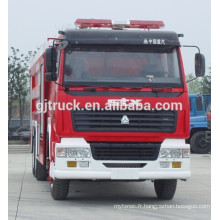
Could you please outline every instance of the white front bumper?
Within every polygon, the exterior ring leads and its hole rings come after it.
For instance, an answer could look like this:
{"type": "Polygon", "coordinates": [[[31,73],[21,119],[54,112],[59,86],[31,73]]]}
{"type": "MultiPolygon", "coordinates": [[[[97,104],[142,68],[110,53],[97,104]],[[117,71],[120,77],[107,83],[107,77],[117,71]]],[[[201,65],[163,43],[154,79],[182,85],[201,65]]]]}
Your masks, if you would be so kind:
{"type": "MultiPolygon", "coordinates": [[[[50,177],[54,178],[63,179],[73,179],[102,180],[140,180],[171,179],[187,179],[191,176],[190,167],[190,158],[166,159],[157,157],[159,158],[154,161],[106,161],[94,160],[92,157],[83,159],[76,158],[60,158],[56,157],[55,163],[51,162],[50,167],[50,177]],[[143,168],[108,168],[102,163],[147,163],[143,168]],[[76,166],[78,167],[67,167],[67,161],[89,161],[89,167],[87,168],[76,166]],[[160,161],[165,161],[170,162],[170,168],[160,168],[160,161]],[[172,168],[171,163],[175,161],[181,162],[181,168],[172,168]]],[[[88,143],[82,138],[65,138],[58,144],[56,144],[56,148],[59,147],[75,147],[73,146],[82,147],[90,147],[88,143]]],[[[185,144],[185,140],[181,139],[167,139],[162,143],[161,148],[173,148],[171,147],[180,148],[189,148],[189,144],[185,144]]]]}

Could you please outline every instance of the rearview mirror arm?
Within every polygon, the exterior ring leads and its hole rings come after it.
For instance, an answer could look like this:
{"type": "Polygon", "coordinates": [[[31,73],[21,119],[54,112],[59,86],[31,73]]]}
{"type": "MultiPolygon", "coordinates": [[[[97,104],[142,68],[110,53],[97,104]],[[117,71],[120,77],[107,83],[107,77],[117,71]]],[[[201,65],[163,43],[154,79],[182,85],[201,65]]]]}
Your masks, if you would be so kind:
{"type": "Polygon", "coordinates": [[[198,46],[192,45],[183,45],[180,47],[192,47],[197,48],[199,53],[200,53],[200,48],[198,46]]]}

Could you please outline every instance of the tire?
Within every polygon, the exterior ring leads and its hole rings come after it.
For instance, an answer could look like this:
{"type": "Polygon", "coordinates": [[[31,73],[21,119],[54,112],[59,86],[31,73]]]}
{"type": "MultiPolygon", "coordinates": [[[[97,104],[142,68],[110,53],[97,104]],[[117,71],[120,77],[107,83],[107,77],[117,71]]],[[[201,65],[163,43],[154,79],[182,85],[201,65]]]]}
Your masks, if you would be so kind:
{"type": "Polygon", "coordinates": [[[156,194],[159,200],[160,199],[167,200],[171,200],[173,197],[175,193],[177,185],[177,180],[175,179],[171,179],[173,180],[155,180],[154,182],[154,186],[156,194]]]}
{"type": "Polygon", "coordinates": [[[68,180],[54,179],[52,183],[51,184],[51,194],[54,200],[65,200],[67,197],[69,189],[69,182],[68,180]]]}
{"type": "Polygon", "coordinates": [[[201,154],[205,154],[209,152],[210,152],[211,148],[211,143],[207,143],[206,140],[206,135],[205,131],[201,131],[194,133],[190,141],[190,146],[193,152],[196,153],[201,154]]]}
{"type": "Polygon", "coordinates": [[[47,180],[48,174],[48,173],[45,166],[43,165],[36,159],[36,167],[35,176],[38,181],[42,181],[47,180]]]}
{"type": "Polygon", "coordinates": [[[47,180],[48,174],[48,173],[45,166],[43,165],[37,160],[36,155],[36,151],[35,136],[34,136],[32,140],[33,145],[32,162],[32,173],[34,177],[37,177],[35,178],[39,181],[42,181],[47,180]]]}

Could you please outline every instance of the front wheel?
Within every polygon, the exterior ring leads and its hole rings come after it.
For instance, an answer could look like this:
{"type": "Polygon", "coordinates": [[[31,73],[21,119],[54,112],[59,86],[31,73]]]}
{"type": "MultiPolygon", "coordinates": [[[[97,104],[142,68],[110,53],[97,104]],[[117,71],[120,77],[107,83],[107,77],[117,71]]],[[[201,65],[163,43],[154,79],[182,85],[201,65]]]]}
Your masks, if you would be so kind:
{"type": "Polygon", "coordinates": [[[54,200],[65,200],[67,197],[69,189],[69,181],[67,180],[58,179],[54,179],[50,186],[51,188],[51,194],[54,200]]]}
{"type": "Polygon", "coordinates": [[[155,180],[154,183],[155,192],[156,192],[158,199],[169,200],[171,200],[173,197],[175,193],[177,185],[177,180],[175,179],[171,179],[173,180],[155,180]]]}

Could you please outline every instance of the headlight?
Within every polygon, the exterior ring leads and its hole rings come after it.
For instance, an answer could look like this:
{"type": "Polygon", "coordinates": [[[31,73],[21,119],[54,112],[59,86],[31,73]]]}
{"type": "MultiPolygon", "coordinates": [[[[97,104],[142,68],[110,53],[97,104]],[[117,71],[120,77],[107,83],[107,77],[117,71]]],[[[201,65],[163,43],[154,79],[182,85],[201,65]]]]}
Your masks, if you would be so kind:
{"type": "Polygon", "coordinates": [[[171,152],[171,157],[174,158],[178,158],[182,157],[182,149],[172,149],[171,152]]]}
{"type": "Polygon", "coordinates": [[[160,152],[159,157],[162,158],[170,158],[171,157],[170,150],[171,149],[161,149],[160,152]]]}
{"type": "Polygon", "coordinates": [[[177,149],[173,148],[175,149],[169,148],[162,148],[160,151],[159,157],[162,158],[181,158],[182,156],[182,149],[177,149]]]}
{"type": "Polygon", "coordinates": [[[91,156],[90,149],[88,148],[67,148],[67,157],[74,158],[89,158],[91,156]]]}

